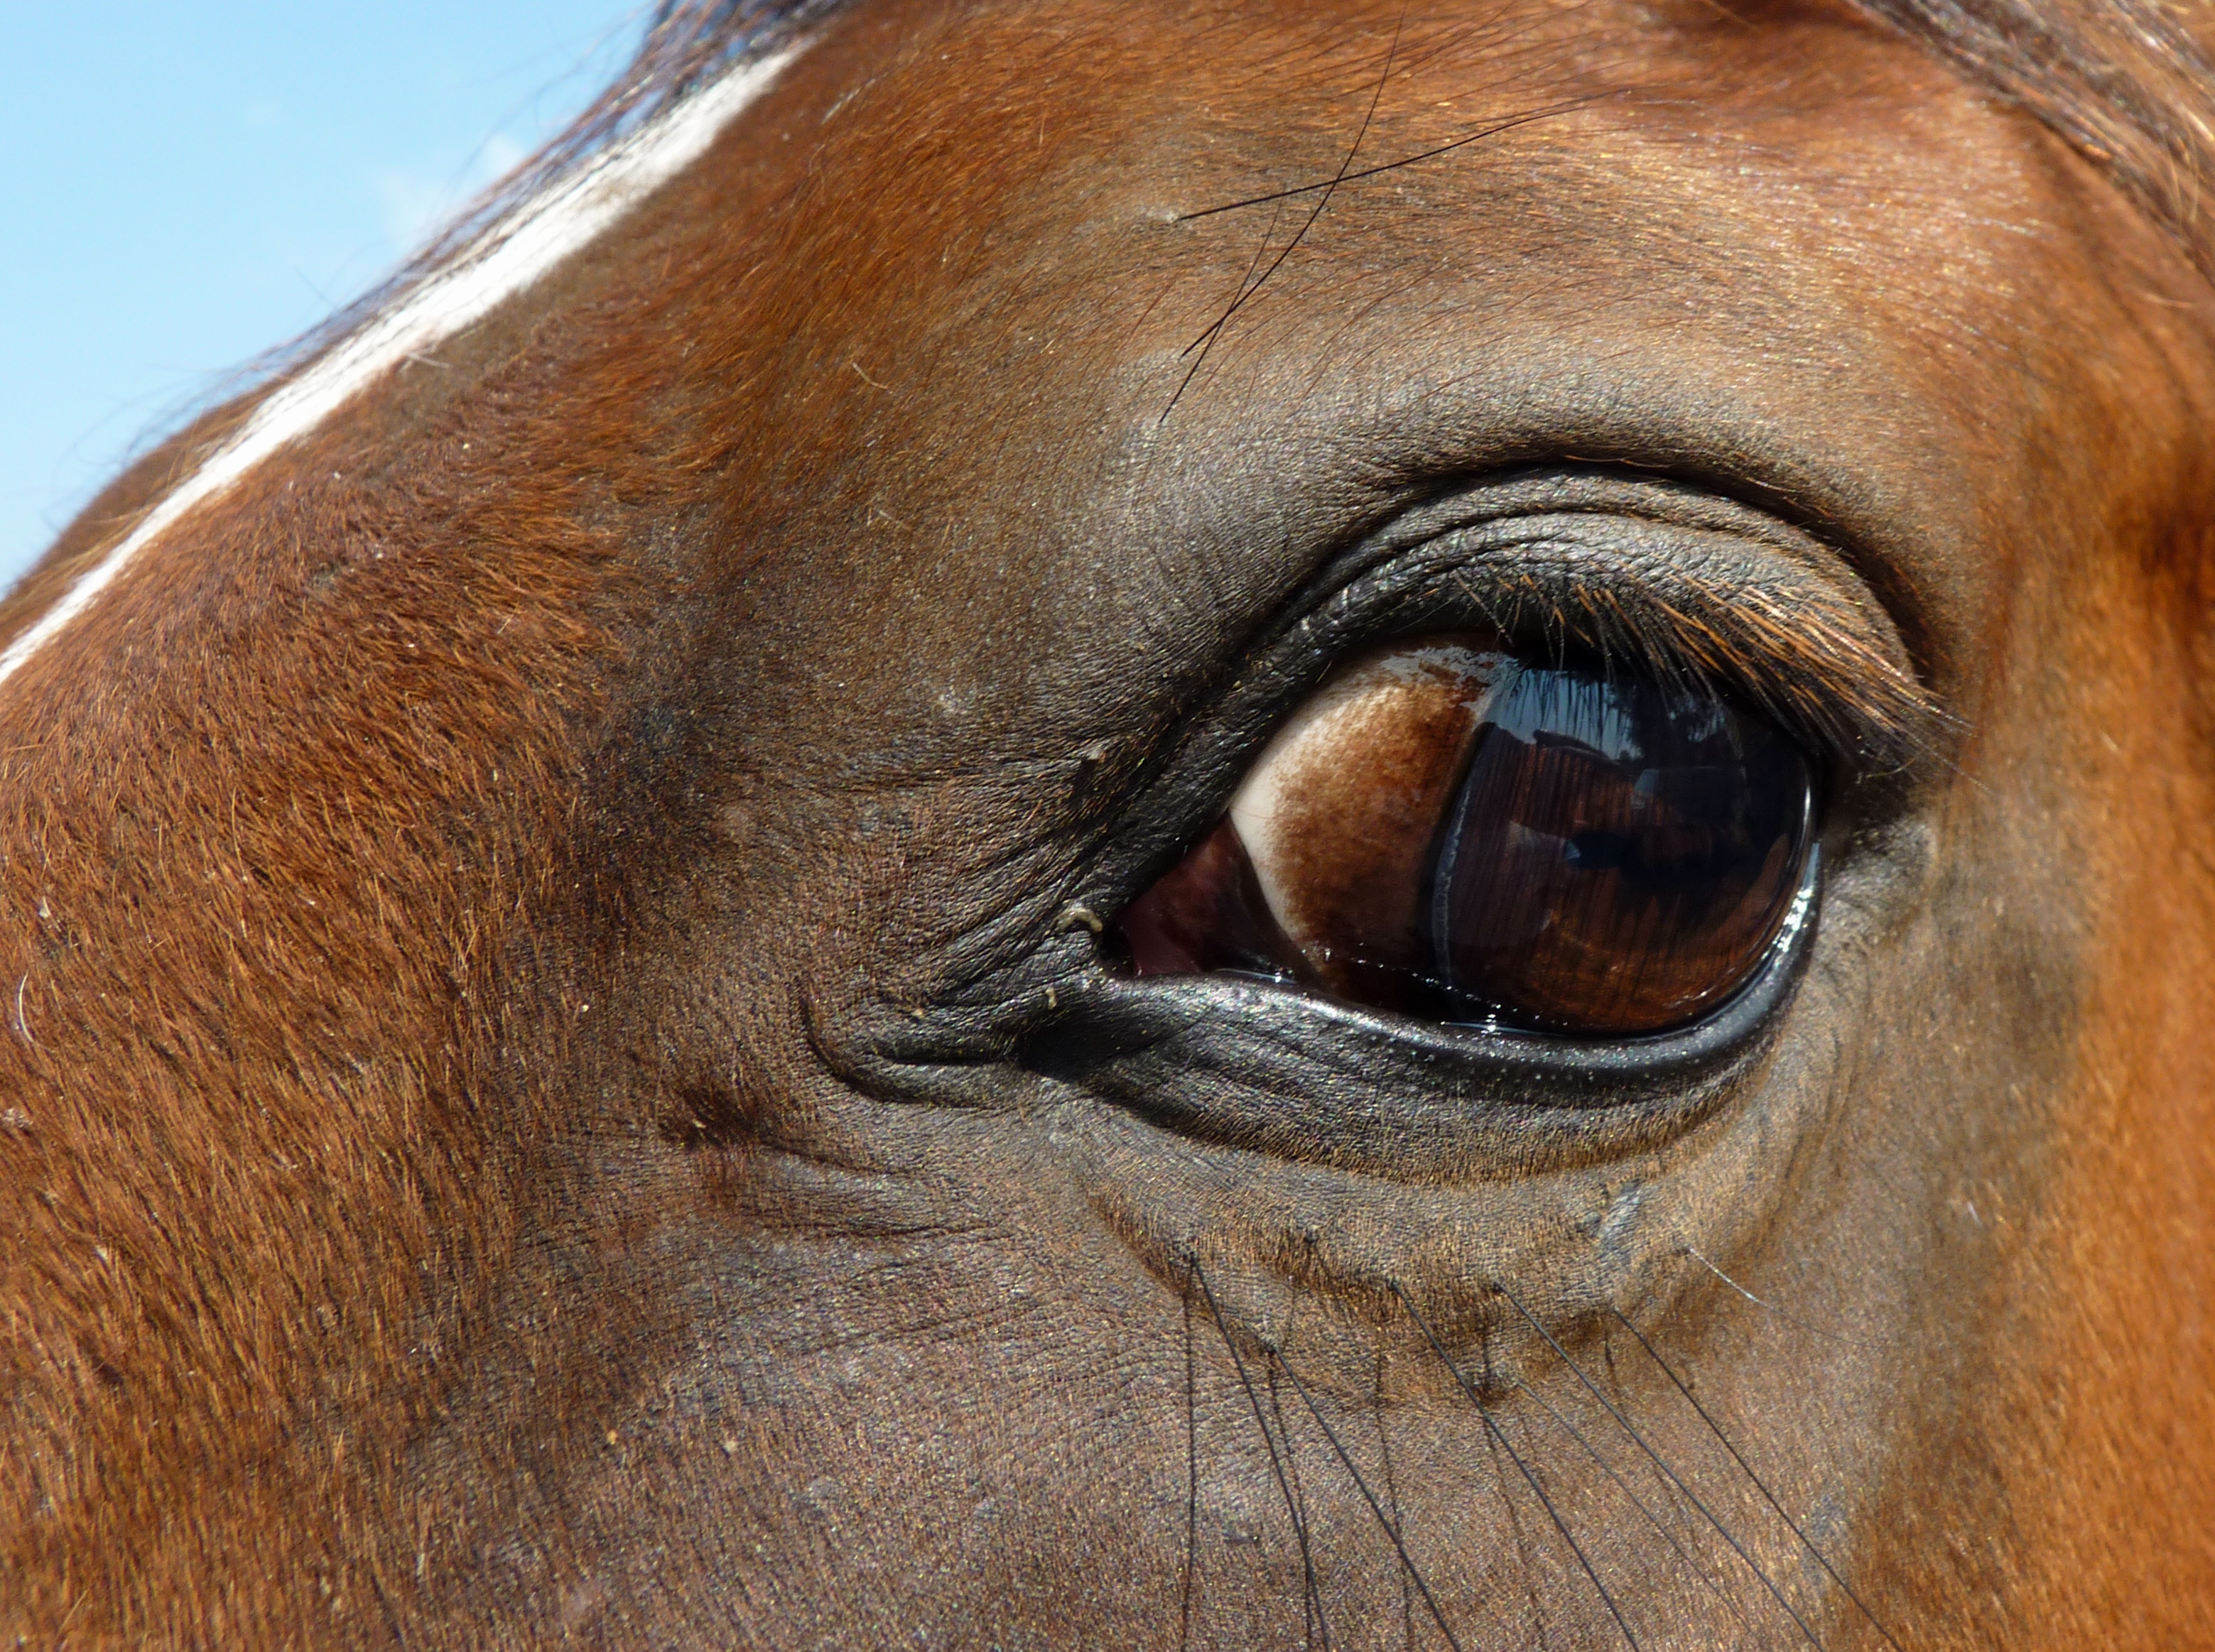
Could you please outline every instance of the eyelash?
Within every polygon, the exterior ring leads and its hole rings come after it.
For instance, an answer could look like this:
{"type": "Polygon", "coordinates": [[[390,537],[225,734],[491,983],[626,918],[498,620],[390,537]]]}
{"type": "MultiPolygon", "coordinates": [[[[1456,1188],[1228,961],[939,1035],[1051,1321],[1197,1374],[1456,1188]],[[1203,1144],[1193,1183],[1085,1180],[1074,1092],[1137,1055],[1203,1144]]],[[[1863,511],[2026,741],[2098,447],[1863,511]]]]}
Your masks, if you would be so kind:
{"type": "Polygon", "coordinates": [[[1527,565],[1482,590],[1467,569],[1452,575],[1455,586],[1493,631],[1519,652],[1556,666],[1586,662],[1602,673],[1641,674],[1679,694],[1716,702],[1734,695],[1775,720],[1833,771],[1882,773],[1904,769],[1933,749],[1950,719],[1930,691],[1860,638],[1845,600],[1801,590],[1799,612],[1788,612],[1773,594],[1757,586],[1719,584],[1683,567],[1648,572],[1632,593],[1585,578],[1542,580],[1527,565]]]}
{"type": "Polygon", "coordinates": [[[1632,673],[1706,695],[1732,695],[1774,719],[1819,761],[1826,802],[1866,795],[1852,810],[1885,809],[1958,742],[1961,726],[1909,669],[1888,613],[1850,572],[1863,558],[1830,548],[1775,516],[1697,484],[1574,464],[1512,472],[1437,493],[1362,533],[1280,597],[1245,643],[1214,660],[1163,653],[1157,692],[1126,701],[1134,718],[1095,734],[1074,774],[1092,853],[1058,898],[1057,923],[1083,925],[1120,910],[1208,829],[1273,731],[1340,661],[1363,649],[1428,633],[1488,632],[1524,658],[1542,662],[1583,658],[1604,672],[1632,673]]]}
{"type": "Polygon", "coordinates": [[[1821,816],[1855,842],[1893,817],[1958,737],[1959,725],[1909,670],[1887,612],[1849,571],[1855,563],[1764,513],[1688,486],[1582,470],[1549,470],[1483,482],[1410,509],[1324,561],[1229,658],[1167,674],[1144,715],[1077,761],[1077,808],[1093,852],[1058,892],[1050,921],[1061,941],[1021,967],[1028,987],[1007,1001],[1011,1045],[1024,1069],[1193,1137],[1391,1176],[1416,1163],[1539,1162],[1666,1141],[1722,1102],[1770,1048],[1815,944],[1819,887],[1832,888],[1821,829],[1809,843],[1800,889],[1775,943],[1734,994],[1698,1019],[1650,1036],[1590,1036],[1387,1013],[1302,988],[1232,974],[1136,977],[1119,945],[1120,916],[1210,832],[1276,732],[1342,663],[1365,651],[1442,633],[1482,634],[1526,662],[1570,661],[1759,709],[1804,748],[1822,776],[1821,816]]]}

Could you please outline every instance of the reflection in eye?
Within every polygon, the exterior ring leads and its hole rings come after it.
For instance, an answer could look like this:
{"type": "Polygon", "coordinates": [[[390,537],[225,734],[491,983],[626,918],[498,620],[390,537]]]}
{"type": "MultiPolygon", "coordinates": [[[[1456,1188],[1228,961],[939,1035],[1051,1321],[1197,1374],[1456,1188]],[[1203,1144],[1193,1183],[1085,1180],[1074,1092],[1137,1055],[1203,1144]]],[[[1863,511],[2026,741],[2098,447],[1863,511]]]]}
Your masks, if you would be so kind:
{"type": "Polygon", "coordinates": [[[1684,1023],[1722,1003],[1760,961],[1782,927],[1801,878],[1812,828],[1812,770],[1799,747],[1770,723],[1723,701],[1636,676],[1525,664],[1471,642],[1449,639],[1397,646],[1355,662],[1323,687],[1273,739],[1213,832],[1124,914],[1120,931],[1140,976],[1231,970],[1286,978],[1350,1000],[1438,1019],[1485,1019],[1581,1034],[1640,1034],[1684,1023]]]}

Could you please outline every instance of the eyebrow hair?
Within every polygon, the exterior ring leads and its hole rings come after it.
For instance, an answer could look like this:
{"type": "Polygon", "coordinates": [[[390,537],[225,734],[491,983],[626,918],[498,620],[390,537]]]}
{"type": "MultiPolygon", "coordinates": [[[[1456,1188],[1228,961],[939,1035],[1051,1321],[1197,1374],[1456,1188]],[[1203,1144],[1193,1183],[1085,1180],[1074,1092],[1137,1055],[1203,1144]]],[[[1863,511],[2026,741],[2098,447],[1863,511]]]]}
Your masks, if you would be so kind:
{"type": "Polygon", "coordinates": [[[1895,655],[1871,604],[1832,579],[1789,564],[1723,571],[1713,557],[1692,560],[1663,555],[1623,555],[1604,548],[1525,546],[1500,555],[1481,557],[1451,572],[1450,580],[1505,640],[1597,656],[1604,670],[1630,663],[1678,692],[1703,697],[1733,696],[1765,713],[1801,740],[1868,773],[1899,773],[1933,753],[1963,724],[1895,655]]]}

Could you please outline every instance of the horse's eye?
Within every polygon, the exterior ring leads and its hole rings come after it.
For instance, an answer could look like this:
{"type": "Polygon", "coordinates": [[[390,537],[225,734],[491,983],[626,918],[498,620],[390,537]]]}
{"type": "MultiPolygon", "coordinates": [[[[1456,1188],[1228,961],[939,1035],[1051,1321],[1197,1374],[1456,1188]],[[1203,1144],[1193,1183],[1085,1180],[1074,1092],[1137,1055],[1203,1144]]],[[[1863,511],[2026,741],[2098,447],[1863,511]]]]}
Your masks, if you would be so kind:
{"type": "Polygon", "coordinates": [[[1654,1032],[1697,1018],[1727,1000],[1775,941],[1801,880],[1812,829],[1812,770],[1800,748],[1761,717],[1706,694],[1672,689],[1641,676],[1527,664],[1471,642],[1445,639],[1393,647],[1342,669],[1276,734],[1212,833],[1125,912],[1120,931],[1140,976],[1226,970],[1265,973],[1355,1001],[1442,1019],[1484,1019],[1588,1036],[1654,1032]]]}

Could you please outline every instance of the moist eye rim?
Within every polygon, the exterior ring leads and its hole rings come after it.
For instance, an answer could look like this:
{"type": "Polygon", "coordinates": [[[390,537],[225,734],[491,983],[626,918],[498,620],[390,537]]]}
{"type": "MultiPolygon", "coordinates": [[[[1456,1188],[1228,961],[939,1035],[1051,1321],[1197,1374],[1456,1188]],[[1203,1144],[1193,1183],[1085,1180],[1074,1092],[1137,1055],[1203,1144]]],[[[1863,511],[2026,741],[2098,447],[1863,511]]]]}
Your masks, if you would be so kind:
{"type": "Polygon", "coordinates": [[[1824,878],[1820,841],[1811,844],[1791,916],[1762,961],[1729,999],[1697,1020],[1667,1032],[1592,1039],[1463,1022],[1431,1023],[1340,1003],[1293,986],[1226,974],[1135,978],[1101,967],[1065,988],[1055,1016],[1017,1039],[1014,1059],[1026,1069],[1185,1138],[1395,1179],[1429,1178],[1444,1167],[1476,1173],[1532,1172],[1660,1147],[1723,1107],[1774,1045],[1808,968],[1821,925],[1824,878]]]}

